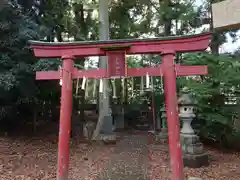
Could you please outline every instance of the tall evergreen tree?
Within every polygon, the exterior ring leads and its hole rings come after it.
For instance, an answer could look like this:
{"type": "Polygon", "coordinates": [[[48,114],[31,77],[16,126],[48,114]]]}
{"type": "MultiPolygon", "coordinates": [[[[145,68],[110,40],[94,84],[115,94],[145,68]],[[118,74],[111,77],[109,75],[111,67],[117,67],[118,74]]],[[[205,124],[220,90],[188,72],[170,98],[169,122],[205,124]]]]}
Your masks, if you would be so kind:
{"type": "Polygon", "coordinates": [[[1,108],[0,119],[6,118],[8,116],[12,116],[16,115],[17,111],[15,108],[17,108],[17,104],[30,100],[34,94],[35,87],[34,80],[33,68],[36,59],[34,57],[28,46],[28,40],[33,39],[39,39],[38,26],[27,16],[23,14],[22,9],[17,3],[8,1],[5,5],[0,11],[0,35],[1,33],[0,42],[0,66],[1,64],[0,71],[1,75],[0,82],[0,94],[1,108]]]}

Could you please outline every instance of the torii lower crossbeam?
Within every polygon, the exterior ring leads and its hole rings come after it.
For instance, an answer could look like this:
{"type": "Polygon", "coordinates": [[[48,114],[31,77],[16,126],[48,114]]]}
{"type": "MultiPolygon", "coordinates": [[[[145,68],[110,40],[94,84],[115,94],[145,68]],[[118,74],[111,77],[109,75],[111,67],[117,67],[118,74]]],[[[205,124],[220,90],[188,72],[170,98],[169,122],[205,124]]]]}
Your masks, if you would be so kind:
{"type": "MultiPolygon", "coordinates": [[[[128,71],[127,77],[138,77],[145,76],[148,72],[149,76],[163,76],[163,66],[161,65],[157,67],[137,68],[130,68],[126,71],[128,71]]],[[[176,76],[189,76],[202,75],[206,75],[207,73],[207,66],[190,66],[180,65],[178,64],[174,67],[176,67],[176,76]]],[[[86,77],[87,78],[99,79],[102,78],[108,78],[107,71],[103,69],[87,70],[79,70],[75,68],[73,70],[72,78],[74,79],[86,77]]],[[[41,72],[36,72],[36,80],[58,80],[62,77],[60,77],[61,72],[59,71],[42,71],[44,72],[39,71],[41,72]]]]}

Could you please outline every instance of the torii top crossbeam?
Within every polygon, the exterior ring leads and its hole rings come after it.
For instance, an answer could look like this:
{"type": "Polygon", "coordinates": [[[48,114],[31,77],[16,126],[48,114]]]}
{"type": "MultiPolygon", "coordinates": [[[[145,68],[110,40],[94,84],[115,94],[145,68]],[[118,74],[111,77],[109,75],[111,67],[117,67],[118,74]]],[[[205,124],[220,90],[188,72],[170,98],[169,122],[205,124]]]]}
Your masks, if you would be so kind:
{"type": "MultiPolygon", "coordinates": [[[[79,42],[48,42],[30,41],[32,47],[34,51],[35,57],[46,58],[61,58],[65,56],[79,57],[94,56],[102,56],[107,55],[108,57],[115,52],[121,52],[116,56],[120,56],[120,64],[124,62],[125,54],[160,54],[165,53],[170,50],[175,53],[181,53],[188,52],[201,51],[205,50],[208,46],[211,35],[210,33],[203,33],[203,34],[183,36],[175,36],[164,38],[140,39],[118,40],[99,41],[79,42]]],[[[163,76],[162,65],[157,66],[159,67],[131,68],[127,69],[127,73],[125,73],[125,77],[134,77],[146,75],[147,72],[151,76],[163,76]]],[[[196,75],[202,75],[207,74],[207,66],[192,66],[176,65],[176,70],[177,76],[196,75]]],[[[106,78],[110,76],[105,69],[88,70],[84,70],[80,71],[74,68],[72,78],[80,78],[84,76],[90,78],[106,78]]],[[[36,72],[36,80],[47,80],[60,79],[59,72],[57,71],[50,71],[46,72],[36,72]]],[[[110,65],[112,68],[107,69],[115,69],[111,71],[115,71],[116,66],[110,65]]],[[[109,63],[114,62],[113,58],[108,58],[111,59],[109,63]]]]}
{"type": "Polygon", "coordinates": [[[52,58],[61,57],[65,55],[69,55],[77,57],[78,56],[102,56],[106,55],[106,48],[109,48],[117,50],[120,48],[126,48],[126,54],[152,54],[150,53],[158,54],[164,52],[164,50],[171,50],[177,53],[201,51],[205,50],[208,46],[211,35],[210,33],[203,33],[203,34],[183,36],[175,36],[164,38],[142,39],[113,40],[103,41],[96,41],[64,42],[48,42],[30,41],[32,48],[33,46],[35,56],[43,58],[52,58]]]}

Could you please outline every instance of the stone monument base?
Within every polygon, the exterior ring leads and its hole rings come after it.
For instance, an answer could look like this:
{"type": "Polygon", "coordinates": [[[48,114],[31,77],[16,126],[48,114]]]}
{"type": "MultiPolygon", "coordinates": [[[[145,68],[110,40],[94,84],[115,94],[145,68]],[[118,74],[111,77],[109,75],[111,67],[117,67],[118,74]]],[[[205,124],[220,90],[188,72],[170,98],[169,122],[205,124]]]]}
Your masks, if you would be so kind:
{"type": "Polygon", "coordinates": [[[107,115],[109,116],[104,116],[102,128],[100,132],[100,138],[99,136],[100,141],[101,141],[105,144],[116,144],[116,134],[117,133],[113,132],[113,119],[111,115],[107,115]]]}
{"type": "Polygon", "coordinates": [[[105,144],[116,144],[116,134],[101,134],[100,136],[100,140],[105,144]]]}
{"type": "Polygon", "coordinates": [[[205,152],[204,154],[183,154],[183,162],[184,166],[192,168],[199,168],[203,166],[207,166],[209,165],[208,156],[205,152]]]}

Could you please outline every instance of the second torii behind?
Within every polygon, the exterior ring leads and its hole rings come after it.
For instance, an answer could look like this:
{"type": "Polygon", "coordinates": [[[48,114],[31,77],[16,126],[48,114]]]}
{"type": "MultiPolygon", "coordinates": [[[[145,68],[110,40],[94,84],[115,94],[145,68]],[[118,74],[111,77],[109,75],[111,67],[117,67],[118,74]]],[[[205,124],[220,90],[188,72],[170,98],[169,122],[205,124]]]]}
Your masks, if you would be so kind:
{"type": "Polygon", "coordinates": [[[172,175],[172,180],[183,180],[184,176],[183,171],[182,152],[180,141],[180,133],[178,111],[176,88],[176,76],[203,75],[207,74],[207,66],[193,66],[175,65],[174,60],[175,54],[187,52],[202,51],[208,47],[211,36],[210,32],[193,36],[171,37],[164,38],[146,39],[116,40],[88,42],[58,43],[51,43],[31,41],[32,48],[34,49],[35,56],[41,58],[62,58],[63,62],[62,72],[57,71],[43,72],[36,72],[36,80],[54,80],[62,78],[62,88],[61,101],[60,122],[58,156],[58,163],[57,180],[68,180],[69,150],[69,137],[71,120],[72,106],[72,79],[84,77],[89,78],[97,78],[126,77],[132,77],[149,75],[150,76],[163,76],[164,82],[165,101],[167,114],[169,140],[172,175]],[[153,53],[162,55],[162,64],[157,67],[139,68],[127,68],[127,65],[125,55],[130,54],[155,54],[153,53]],[[108,69],[86,70],[79,71],[73,67],[73,60],[79,56],[83,57],[90,56],[108,56],[108,69]]]}

